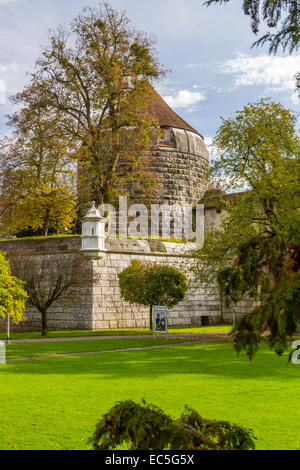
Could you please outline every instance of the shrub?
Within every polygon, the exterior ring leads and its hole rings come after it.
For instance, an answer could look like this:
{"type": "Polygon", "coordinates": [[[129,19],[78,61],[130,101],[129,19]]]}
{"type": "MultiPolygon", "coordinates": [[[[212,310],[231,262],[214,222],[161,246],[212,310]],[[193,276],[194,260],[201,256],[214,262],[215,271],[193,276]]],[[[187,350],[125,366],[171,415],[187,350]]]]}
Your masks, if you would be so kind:
{"type": "Polygon", "coordinates": [[[95,450],[105,450],[114,449],[124,443],[128,445],[130,450],[248,450],[255,449],[254,437],[252,431],[225,421],[211,421],[203,419],[196,411],[186,406],[184,411],[179,419],[173,419],[156,406],[143,401],[141,405],[129,400],[117,404],[109,410],[97,424],[95,432],[90,440],[95,450]]]}

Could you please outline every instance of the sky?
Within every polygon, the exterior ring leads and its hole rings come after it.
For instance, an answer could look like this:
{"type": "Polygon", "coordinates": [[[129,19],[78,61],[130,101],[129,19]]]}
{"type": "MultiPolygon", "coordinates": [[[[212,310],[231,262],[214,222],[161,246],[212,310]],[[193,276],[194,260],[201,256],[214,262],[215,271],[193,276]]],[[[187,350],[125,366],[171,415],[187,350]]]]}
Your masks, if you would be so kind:
{"type": "MultiPolygon", "coordinates": [[[[270,97],[297,112],[300,112],[300,101],[295,91],[294,74],[300,71],[300,54],[269,56],[267,48],[250,49],[255,37],[251,32],[249,18],[242,13],[241,0],[232,0],[229,4],[206,7],[203,0],[110,0],[111,6],[117,9],[125,9],[135,28],[145,31],[155,37],[160,61],[169,72],[163,80],[155,86],[157,90],[174,110],[205,137],[209,145],[221,122],[221,117],[226,118],[248,103],[264,97],[270,97]]],[[[21,90],[26,83],[41,49],[48,44],[48,31],[60,25],[67,26],[84,6],[95,6],[100,2],[91,0],[0,0],[0,136],[8,132],[6,115],[12,111],[12,107],[8,100],[9,96],[21,90]]]]}

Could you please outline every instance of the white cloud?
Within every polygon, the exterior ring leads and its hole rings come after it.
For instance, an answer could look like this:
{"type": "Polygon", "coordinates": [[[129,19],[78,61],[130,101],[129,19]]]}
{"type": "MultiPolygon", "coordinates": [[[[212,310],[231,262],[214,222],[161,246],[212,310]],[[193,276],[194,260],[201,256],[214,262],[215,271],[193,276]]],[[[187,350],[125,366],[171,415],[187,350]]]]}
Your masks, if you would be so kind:
{"type": "Polygon", "coordinates": [[[290,98],[293,103],[294,104],[296,105],[300,103],[299,92],[297,91],[295,91],[291,96],[290,98]]]}
{"type": "Polygon", "coordinates": [[[291,92],[290,97],[295,104],[295,99],[299,104],[299,100],[294,92],[295,90],[295,74],[300,71],[300,55],[283,57],[275,56],[261,55],[253,57],[244,54],[240,54],[236,58],[227,60],[221,64],[219,68],[222,73],[227,74],[235,75],[235,84],[237,87],[254,86],[262,86],[276,92],[291,92]]]}
{"type": "Polygon", "coordinates": [[[207,147],[211,147],[213,144],[213,137],[209,136],[204,136],[204,140],[207,147]]]}
{"type": "Polygon", "coordinates": [[[0,104],[5,104],[6,102],[6,89],[5,82],[4,80],[0,80],[0,104]]]}
{"type": "Polygon", "coordinates": [[[193,111],[198,103],[206,99],[205,95],[200,92],[184,90],[179,90],[176,94],[164,96],[165,101],[169,104],[170,107],[175,109],[178,108],[186,109],[189,111],[193,111]]]}
{"type": "Polygon", "coordinates": [[[29,68],[28,64],[24,63],[11,62],[11,63],[4,65],[0,64],[0,81],[5,82],[6,88],[8,94],[13,94],[20,90],[24,85],[26,81],[26,73],[29,68]]]}
{"type": "Polygon", "coordinates": [[[194,69],[201,68],[204,66],[201,64],[189,63],[191,64],[187,64],[183,66],[183,69],[194,69]]]}
{"type": "Polygon", "coordinates": [[[209,136],[204,136],[204,141],[207,148],[210,154],[210,160],[212,161],[218,158],[219,153],[217,148],[214,144],[213,139],[213,137],[209,136]]]}

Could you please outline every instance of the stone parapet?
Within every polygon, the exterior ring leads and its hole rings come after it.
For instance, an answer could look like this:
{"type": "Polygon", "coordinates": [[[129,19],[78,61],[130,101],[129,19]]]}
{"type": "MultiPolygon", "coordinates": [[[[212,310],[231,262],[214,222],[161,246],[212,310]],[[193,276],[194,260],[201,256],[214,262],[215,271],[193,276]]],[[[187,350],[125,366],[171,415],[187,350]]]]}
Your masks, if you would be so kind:
{"type": "MultiPolygon", "coordinates": [[[[86,277],[86,283],[84,287],[89,293],[85,300],[78,304],[66,307],[58,302],[49,310],[48,319],[49,328],[54,330],[91,329],[147,328],[149,324],[149,308],[128,304],[121,297],[118,278],[118,273],[128,266],[134,258],[146,262],[171,265],[180,269],[190,278],[189,259],[182,254],[182,250],[188,248],[183,244],[163,243],[164,251],[151,251],[162,247],[145,240],[141,243],[137,240],[130,240],[106,239],[107,250],[99,260],[87,260],[91,265],[91,277],[86,277]]],[[[200,288],[194,290],[191,286],[184,301],[169,311],[169,326],[186,326],[201,325],[203,316],[208,317],[211,325],[221,320],[222,308],[220,298],[213,289],[209,293],[200,288]]],[[[64,256],[80,249],[80,237],[63,237],[57,238],[6,241],[0,242],[0,250],[7,252],[8,258],[10,252],[16,250],[22,250],[24,254],[39,257],[47,255],[64,256]]],[[[12,329],[20,331],[31,331],[40,329],[41,325],[40,315],[35,309],[29,308],[26,313],[27,320],[12,329]]],[[[253,301],[245,299],[233,309],[226,309],[223,313],[226,320],[230,322],[247,313],[253,305],[253,301]]],[[[0,327],[4,329],[4,322],[0,320],[0,327]]]]}

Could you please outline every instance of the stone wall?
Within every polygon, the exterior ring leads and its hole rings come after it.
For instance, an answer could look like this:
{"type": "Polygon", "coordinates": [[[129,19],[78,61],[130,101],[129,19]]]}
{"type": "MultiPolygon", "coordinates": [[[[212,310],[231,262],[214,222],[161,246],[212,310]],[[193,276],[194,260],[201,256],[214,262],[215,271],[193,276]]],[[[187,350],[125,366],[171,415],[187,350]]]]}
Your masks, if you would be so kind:
{"type": "MultiPolygon", "coordinates": [[[[48,321],[49,328],[58,330],[71,329],[143,328],[149,325],[149,312],[148,308],[128,304],[121,299],[117,274],[131,263],[131,259],[138,259],[143,262],[147,262],[172,265],[184,271],[189,275],[189,260],[182,255],[183,251],[188,249],[188,245],[155,241],[119,239],[106,239],[106,251],[101,259],[94,261],[89,260],[91,277],[87,275],[85,289],[88,294],[82,303],[67,307],[58,303],[49,310],[48,321]]],[[[221,319],[221,300],[214,292],[208,293],[200,289],[195,290],[190,289],[184,301],[169,311],[169,326],[176,326],[201,325],[201,316],[208,316],[212,325],[221,319]]],[[[6,251],[7,255],[16,249],[21,250],[24,256],[32,255],[40,257],[51,255],[61,257],[76,252],[80,249],[81,237],[66,237],[64,238],[51,238],[40,240],[20,240],[5,242],[0,242],[0,251],[6,251]]],[[[41,323],[40,314],[34,309],[30,309],[26,312],[27,320],[13,329],[23,331],[40,330],[41,323]]],[[[252,305],[252,301],[246,300],[235,307],[236,317],[246,313],[252,305]]],[[[224,319],[230,322],[233,320],[233,308],[224,310],[224,319]]],[[[0,325],[3,330],[4,326],[3,320],[0,325]]]]}
{"type": "MultiPolygon", "coordinates": [[[[127,267],[133,259],[138,259],[143,262],[146,262],[171,265],[184,271],[187,267],[187,261],[178,256],[163,254],[155,254],[145,253],[143,254],[131,253],[110,252],[100,260],[94,262],[93,307],[93,329],[110,328],[146,328],[149,324],[149,308],[138,306],[133,306],[122,300],[120,294],[118,278],[118,273],[127,267]]],[[[183,326],[197,324],[201,324],[201,315],[210,315],[212,323],[220,318],[220,310],[219,299],[215,296],[205,296],[205,294],[198,291],[195,292],[189,291],[186,299],[169,312],[169,326],[179,325],[183,326]]]]}
{"type": "Polygon", "coordinates": [[[205,206],[205,214],[204,218],[205,222],[205,230],[220,230],[221,228],[222,223],[224,219],[227,215],[227,211],[223,208],[219,209],[219,208],[205,206]]]}
{"type": "MultiPolygon", "coordinates": [[[[142,262],[164,264],[176,267],[186,273],[187,277],[190,278],[190,261],[182,256],[170,253],[152,253],[116,252],[110,251],[100,260],[94,261],[93,298],[93,329],[110,328],[146,328],[149,324],[149,309],[141,306],[130,305],[121,298],[118,279],[118,273],[127,267],[134,258],[142,262]]],[[[169,326],[185,326],[202,325],[201,316],[208,316],[210,325],[220,321],[222,314],[225,321],[231,323],[249,311],[253,305],[253,301],[248,299],[243,300],[236,305],[228,308],[221,304],[220,296],[215,291],[207,292],[200,288],[195,289],[190,287],[185,299],[171,310],[169,310],[168,319],[169,326]]]]}
{"type": "MultiPolygon", "coordinates": [[[[92,265],[90,270],[86,270],[82,275],[85,276],[84,285],[81,289],[83,301],[81,302],[77,300],[72,305],[57,303],[49,310],[48,321],[48,328],[57,330],[70,329],[92,329],[92,265]]],[[[58,258],[67,257],[80,251],[81,241],[81,237],[73,237],[48,238],[40,239],[33,239],[5,241],[0,241],[0,250],[6,252],[8,259],[12,253],[16,252],[28,259],[28,269],[30,269],[30,258],[37,257],[41,259],[45,257],[58,258]]],[[[11,327],[15,331],[35,331],[41,329],[41,315],[35,308],[27,308],[26,313],[27,321],[11,327]]],[[[5,329],[4,320],[0,318],[0,330],[5,329]]],[[[78,300],[82,296],[78,295],[78,300]]]]}

